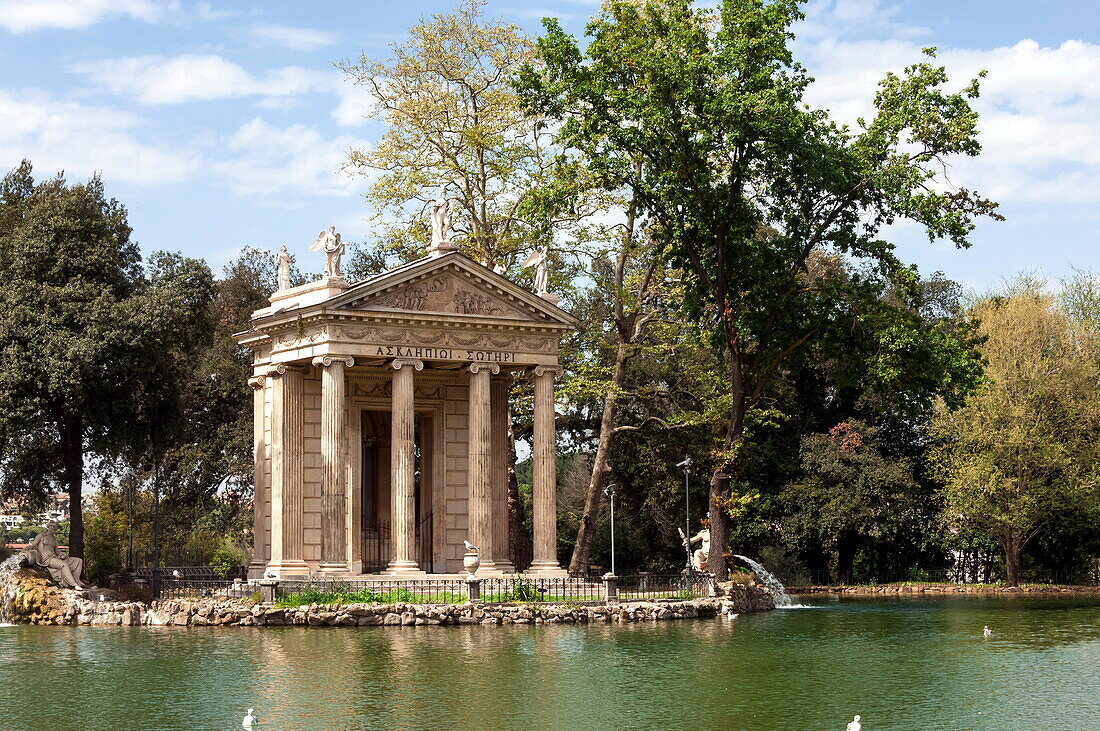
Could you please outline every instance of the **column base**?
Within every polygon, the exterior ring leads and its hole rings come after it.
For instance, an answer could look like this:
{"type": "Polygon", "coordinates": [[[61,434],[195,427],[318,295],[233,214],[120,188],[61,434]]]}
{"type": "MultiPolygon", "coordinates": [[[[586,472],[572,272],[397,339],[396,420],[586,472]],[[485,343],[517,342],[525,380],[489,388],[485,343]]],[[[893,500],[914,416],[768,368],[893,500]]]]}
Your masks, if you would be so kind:
{"type": "Polygon", "coordinates": [[[523,573],[527,574],[551,578],[568,578],[568,572],[560,567],[557,562],[549,561],[536,561],[523,573]]]}
{"type": "Polygon", "coordinates": [[[422,576],[426,574],[415,561],[404,561],[394,560],[389,563],[386,568],[381,574],[385,576],[422,576]]]}
{"type": "Polygon", "coordinates": [[[261,562],[249,564],[247,568],[247,578],[249,581],[263,579],[267,563],[261,562]]]}
{"type": "Polygon", "coordinates": [[[318,572],[324,574],[344,574],[351,573],[350,568],[347,563],[333,563],[321,562],[318,569],[318,572]]]}
{"type": "Polygon", "coordinates": [[[511,561],[494,561],[495,569],[501,573],[506,574],[513,574],[517,572],[511,561]]]}

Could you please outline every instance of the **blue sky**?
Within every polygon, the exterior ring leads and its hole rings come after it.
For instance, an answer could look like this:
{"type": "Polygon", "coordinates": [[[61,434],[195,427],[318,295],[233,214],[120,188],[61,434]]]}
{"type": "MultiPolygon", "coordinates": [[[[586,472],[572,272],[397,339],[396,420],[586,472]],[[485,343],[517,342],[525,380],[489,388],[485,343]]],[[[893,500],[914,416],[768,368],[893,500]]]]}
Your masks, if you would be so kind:
{"type": "MultiPolygon", "coordinates": [[[[27,156],[44,176],[62,168],[75,179],[101,170],[110,193],[126,203],[143,251],[171,250],[204,257],[218,269],[244,244],[273,249],[285,243],[307,270],[315,269],[306,250],[320,229],[334,223],[349,241],[369,239],[363,179],[347,178],[338,168],[349,146],[368,146],[383,132],[380,123],[363,118],[369,102],[359,90],[345,83],[331,62],[364,54],[381,57],[420,16],[450,9],[454,2],[205,2],[146,0],[0,0],[0,167],[5,171],[27,156]]],[[[972,288],[985,289],[1022,270],[1040,270],[1056,280],[1076,267],[1100,272],[1100,4],[1092,0],[814,0],[796,42],[798,56],[817,79],[809,99],[848,122],[868,109],[878,77],[918,58],[919,47],[935,44],[958,83],[981,68],[989,71],[980,105],[985,152],[980,160],[959,163],[950,171],[953,184],[975,187],[1000,202],[1007,222],[981,224],[969,252],[927,242],[910,226],[891,231],[902,257],[928,272],[941,270],[972,288]]],[[[599,5],[591,0],[490,0],[486,10],[538,33],[540,17],[556,14],[576,34],[599,5]]]]}

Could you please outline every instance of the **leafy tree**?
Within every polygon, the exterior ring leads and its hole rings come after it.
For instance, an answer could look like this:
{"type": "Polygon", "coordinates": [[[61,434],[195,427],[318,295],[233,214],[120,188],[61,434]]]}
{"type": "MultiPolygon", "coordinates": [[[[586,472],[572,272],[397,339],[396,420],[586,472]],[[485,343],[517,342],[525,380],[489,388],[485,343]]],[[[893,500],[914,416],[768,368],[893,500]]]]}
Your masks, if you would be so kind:
{"type": "Polygon", "coordinates": [[[69,185],[61,175],[35,184],[30,163],[25,161],[0,181],[0,276],[6,284],[0,291],[0,467],[3,493],[42,503],[49,491],[60,488],[68,490],[71,520],[70,553],[83,557],[84,547],[81,500],[86,452],[108,459],[164,448],[178,419],[178,378],[203,329],[212,277],[203,263],[172,256],[154,257],[148,279],[143,271],[137,246],[131,239],[124,206],[105,196],[102,182],[97,176],[84,184],[69,185]]]}
{"type": "Polygon", "coordinates": [[[351,151],[345,166],[349,172],[371,175],[374,182],[366,198],[384,219],[381,245],[371,252],[358,251],[355,265],[364,270],[382,270],[393,256],[399,263],[422,256],[430,237],[429,208],[442,191],[451,201],[452,232],[455,240],[470,257],[488,266],[514,264],[517,253],[529,249],[531,240],[545,234],[530,224],[521,210],[526,195],[552,162],[543,146],[550,140],[536,119],[521,111],[510,83],[511,75],[532,56],[532,44],[517,26],[483,18],[484,0],[465,0],[451,13],[434,15],[409,29],[409,41],[394,45],[390,59],[378,62],[363,55],[358,61],[339,64],[348,79],[369,89],[377,105],[373,115],[383,120],[389,128],[372,149],[351,151]]]}
{"type": "Polygon", "coordinates": [[[988,380],[958,411],[943,410],[934,421],[934,433],[940,441],[935,452],[936,465],[943,479],[944,519],[952,528],[980,528],[995,538],[1004,556],[1006,585],[1015,586],[1020,582],[1022,550],[1035,538],[1050,529],[1052,520],[1095,509],[1100,461],[1097,438],[1100,427],[1100,395],[1096,387],[1100,372],[1095,331],[1096,309],[1061,308],[1038,281],[1024,278],[1015,282],[1004,295],[984,298],[971,311],[986,339],[983,346],[988,380]]]}
{"type": "MultiPolygon", "coordinates": [[[[716,446],[709,501],[714,546],[726,547],[730,528],[729,507],[742,505],[737,494],[745,491],[746,448],[760,427],[776,418],[766,392],[793,354],[854,324],[876,333],[881,345],[872,376],[889,383],[916,358],[949,401],[958,402],[979,372],[971,353],[949,332],[931,327],[880,297],[883,288],[892,287],[907,298],[916,290],[917,274],[895,258],[892,245],[878,237],[883,226],[905,218],[922,225],[930,236],[966,246],[976,218],[995,214],[995,204],[965,189],[942,189],[939,175],[952,155],[977,155],[976,115],[969,103],[979,93],[976,80],[957,93],[946,90],[946,71],[925,61],[884,78],[875,96],[875,115],[853,131],[830,122],[826,113],[803,104],[803,93],[810,80],[789,52],[790,28],[802,15],[795,0],[723,0],[717,8],[698,7],[688,0],[609,0],[588,27],[584,50],[552,20],[545,20],[546,34],[538,43],[538,63],[525,66],[517,82],[530,111],[559,124],[558,137],[609,190],[625,189],[638,196],[664,257],[683,274],[686,312],[708,329],[725,360],[725,416],[716,446]],[[818,277],[809,265],[816,251],[856,263],[849,277],[818,277]]],[[[708,568],[723,578],[727,572],[723,550],[712,550],[708,568]]]]}

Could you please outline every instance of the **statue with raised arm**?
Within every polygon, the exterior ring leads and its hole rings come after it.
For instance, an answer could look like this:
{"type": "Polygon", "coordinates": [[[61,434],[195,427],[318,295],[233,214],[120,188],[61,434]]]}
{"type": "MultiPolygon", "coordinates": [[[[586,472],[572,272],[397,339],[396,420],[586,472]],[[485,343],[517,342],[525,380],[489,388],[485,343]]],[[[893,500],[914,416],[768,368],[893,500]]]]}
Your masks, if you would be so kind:
{"type": "Polygon", "coordinates": [[[333,225],[326,230],[321,231],[315,243],[310,247],[310,251],[318,251],[323,250],[326,254],[325,276],[331,278],[343,276],[341,266],[341,259],[344,252],[345,245],[342,241],[340,234],[336,232],[333,225]]]}
{"type": "Polygon", "coordinates": [[[281,245],[277,258],[277,290],[285,290],[291,288],[290,275],[290,266],[291,260],[286,245],[281,245]]]}
{"type": "Polygon", "coordinates": [[[542,248],[536,248],[524,261],[521,265],[522,268],[534,267],[534,281],[536,294],[545,297],[548,293],[548,250],[543,246],[542,248]]]}
{"type": "Polygon", "coordinates": [[[710,528],[709,519],[703,519],[701,522],[701,530],[694,536],[689,539],[689,546],[697,543],[701,543],[700,548],[693,553],[693,564],[696,571],[702,572],[706,570],[706,566],[710,551],[710,546],[711,540],[709,526],[710,528]]]}
{"type": "Polygon", "coordinates": [[[25,560],[28,566],[47,569],[56,584],[63,588],[84,589],[80,579],[83,568],[83,559],[71,557],[62,557],[59,552],[56,534],[58,523],[51,521],[20,554],[25,560]]]}

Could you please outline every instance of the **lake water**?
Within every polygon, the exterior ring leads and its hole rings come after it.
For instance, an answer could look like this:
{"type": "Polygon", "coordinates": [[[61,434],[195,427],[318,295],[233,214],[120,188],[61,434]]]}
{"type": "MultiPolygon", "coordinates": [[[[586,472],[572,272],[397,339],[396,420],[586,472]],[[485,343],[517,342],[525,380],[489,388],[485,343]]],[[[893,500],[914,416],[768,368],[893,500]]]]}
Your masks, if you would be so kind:
{"type": "Polygon", "coordinates": [[[0,696],[0,725],[5,730],[61,728],[235,729],[248,707],[254,707],[264,729],[563,729],[660,728],[717,729],[843,729],[854,713],[861,713],[866,731],[946,729],[1100,729],[1100,601],[968,599],[876,600],[817,598],[818,607],[723,619],[624,625],[582,625],[329,628],[71,628],[11,627],[0,629],[0,659],[7,689],[0,696]],[[981,636],[984,623],[996,630],[991,638],[981,636]]]}

